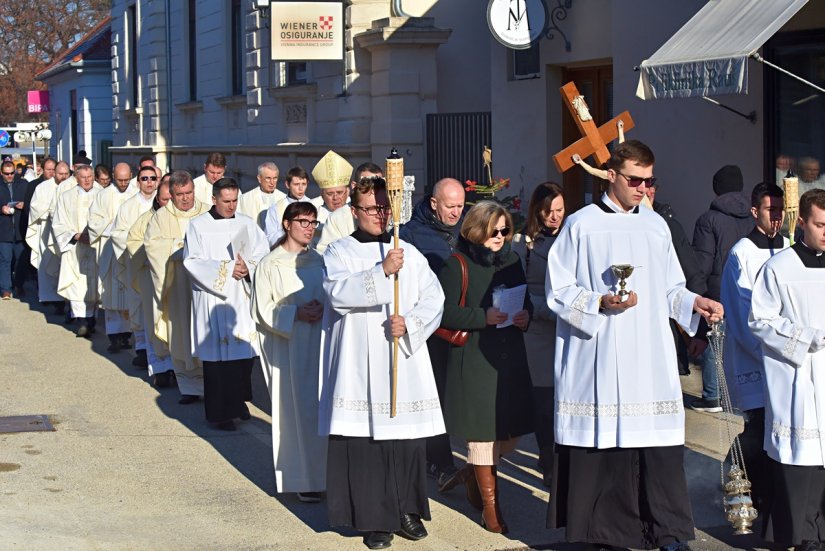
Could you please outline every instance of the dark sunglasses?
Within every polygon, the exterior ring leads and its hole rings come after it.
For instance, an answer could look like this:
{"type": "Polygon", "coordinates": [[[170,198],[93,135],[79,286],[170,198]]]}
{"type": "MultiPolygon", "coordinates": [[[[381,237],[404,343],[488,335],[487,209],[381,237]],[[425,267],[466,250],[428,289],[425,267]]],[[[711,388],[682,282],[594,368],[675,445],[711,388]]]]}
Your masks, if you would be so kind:
{"type": "Polygon", "coordinates": [[[500,234],[502,237],[506,237],[510,233],[511,229],[510,227],[505,227],[500,229],[496,228],[494,229],[492,234],[491,237],[496,237],[500,234]]]}
{"type": "Polygon", "coordinates": [[[653,187],[656,183],[656,177],[641,178],[639,177],[629,177],[617,171],[617,173],[625,179],[630,187],[637,187],[644,183],[648,187],[653,187]]]}
{"type": "Polygon", "coordinates": [[[16,173],[14,172],[2,172],[3,175],[8,176],[13,175],[16,173]]]}
{"type": "Polygon", "coordinates": [[[141,176],[140,179],[142,181],[157,181],[159,177],[155,176],[141,176]]]}

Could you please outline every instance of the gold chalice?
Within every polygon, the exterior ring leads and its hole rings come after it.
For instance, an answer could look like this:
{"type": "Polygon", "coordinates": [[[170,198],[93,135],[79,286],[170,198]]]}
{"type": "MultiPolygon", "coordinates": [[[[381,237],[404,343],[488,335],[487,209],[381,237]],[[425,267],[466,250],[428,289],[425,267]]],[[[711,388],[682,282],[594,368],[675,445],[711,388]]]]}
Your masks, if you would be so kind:
{"type": "Polygon", "coordinates": [[[619,285],[620,289],[618,293],[617,293],[622,302],[626,301],[631,292],[626,289],[626,279],[630,277],[634,270],[634,266],[627,264],[616,264],[611,266],[611,270],[615,277],[619,279],[619,285]]]}

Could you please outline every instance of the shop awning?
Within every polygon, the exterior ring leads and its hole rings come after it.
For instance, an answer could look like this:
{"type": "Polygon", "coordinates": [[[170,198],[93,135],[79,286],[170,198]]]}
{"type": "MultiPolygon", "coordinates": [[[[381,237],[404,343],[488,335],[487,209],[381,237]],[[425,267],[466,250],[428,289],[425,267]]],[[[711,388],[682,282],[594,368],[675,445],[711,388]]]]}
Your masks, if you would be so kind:
{"type": "Polygon", "coordinates": [[[711,0],[648,59],[641,63],[637,96],[643,99],[702,97],[726,94],[747,93],[748,82],[747,73],[748,59],[776,32],[806,4],[808,0],[711,0]]]}

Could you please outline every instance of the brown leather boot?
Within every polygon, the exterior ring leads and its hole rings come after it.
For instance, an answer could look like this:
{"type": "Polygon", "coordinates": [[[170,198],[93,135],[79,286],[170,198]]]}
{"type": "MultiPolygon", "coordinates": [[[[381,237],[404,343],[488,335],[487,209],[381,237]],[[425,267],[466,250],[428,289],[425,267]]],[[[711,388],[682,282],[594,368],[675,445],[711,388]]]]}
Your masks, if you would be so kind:
{"type": "Polygon", "coordinates": [[[474,465],[474,472],[480,493],[483,506],[482,513],[482,524],[489,532],[506,534],[508,529],[503,519],[498,505],[497,484],[497,474],[495,466],[490,466],[474,465]]]}
{"type": "Polygon", "coordinates": [[[466,497],[471,506],[479,511],[483,511],[483,505],[479,488],[474,472],[473,465],[468,464],[459,471],[459,475],[466,489],[466,497]]]}

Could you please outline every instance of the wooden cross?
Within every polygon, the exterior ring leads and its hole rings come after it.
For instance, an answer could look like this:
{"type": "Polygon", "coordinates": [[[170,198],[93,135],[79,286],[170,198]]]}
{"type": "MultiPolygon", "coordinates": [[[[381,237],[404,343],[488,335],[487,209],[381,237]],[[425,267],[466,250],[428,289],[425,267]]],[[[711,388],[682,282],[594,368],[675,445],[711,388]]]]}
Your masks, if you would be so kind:
{"type": "Polygon", "coordinates": [[[597,168],[609,160],[610,156],[607,144],[619,137],[619,122],[623,123],[623,130],[628,131],[634,127],[634,123],[628,111],[625,111],[598,128],[592,118],[588,119],[589,113],[586,105],[574,82],[570,82],[559,89],[564,101],[583,137],[553,156],[554,163],[558,171],[562,173],[576,165],[572,157],[577,154],[584,160],[593,154],[597,168]]]}

